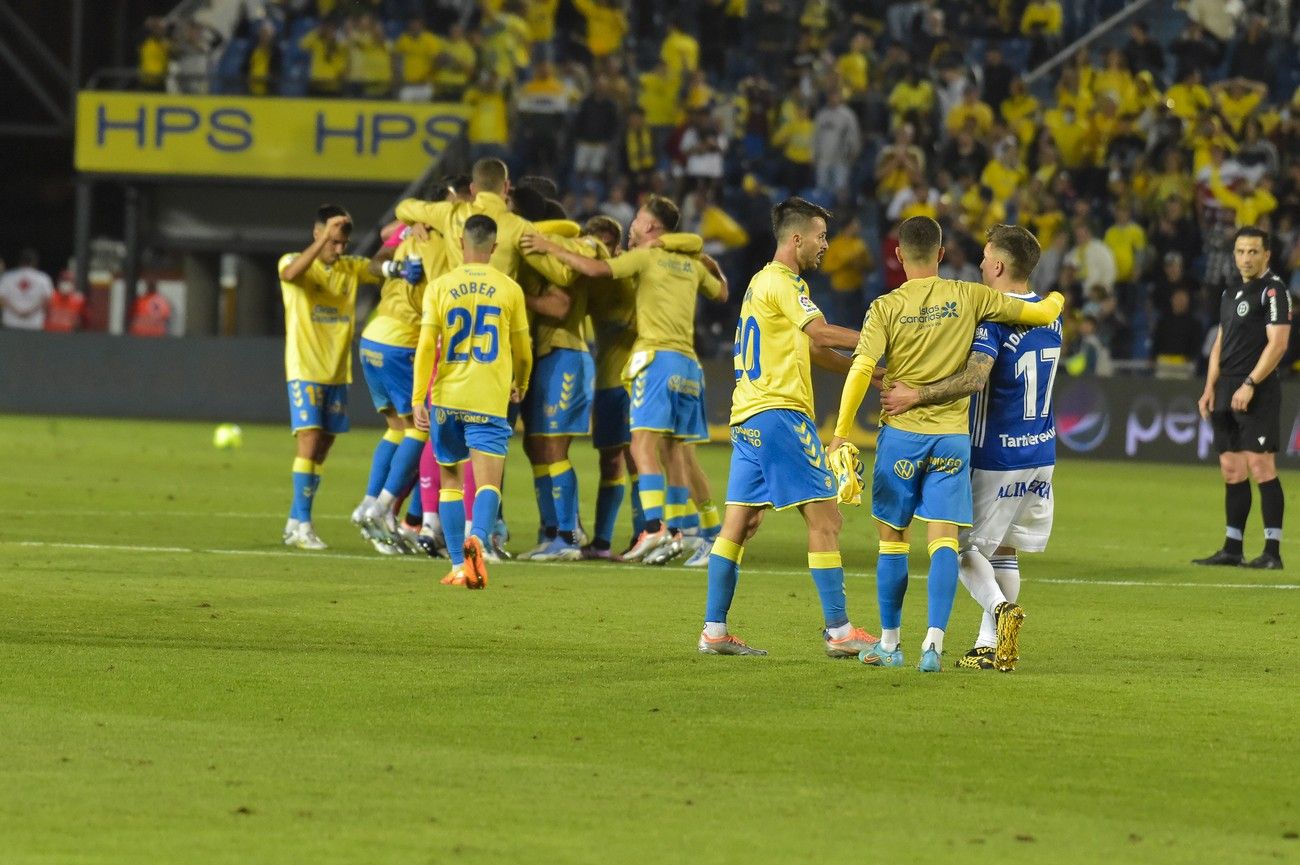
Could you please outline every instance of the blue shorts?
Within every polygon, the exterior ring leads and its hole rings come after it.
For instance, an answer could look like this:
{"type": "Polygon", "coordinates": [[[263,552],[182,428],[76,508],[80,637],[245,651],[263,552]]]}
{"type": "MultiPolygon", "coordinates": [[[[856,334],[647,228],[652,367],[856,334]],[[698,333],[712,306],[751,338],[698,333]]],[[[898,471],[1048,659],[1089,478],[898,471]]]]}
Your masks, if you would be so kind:
{"type": "Polygon", "coordinates": [[[731,428],[733,448],[726,498],[728,504],[785,509],[810,502],[834,498],[838,492],[835,480],[828,468],[825,454],[815,423],[802,412],[785,409],[764,410],[731,428]]]}
{"type": "Polygon", "coordinates": [[[351,428],[347,416],[348,388],[347,384],[329,385],[302,380],[289,380],[287,385],[290,407],[291,428],[294,433],[304,429],[320,429],[329,434],[345,433],[351,428]]]}
{"type": "Polygon", "coordinates": [[[572,349],[554,349],[540,359],[534,369],[524,414],[526,434],[531,435],[586,435],[590,433],[594,377],[594,363],[589,353],[572,349]]]}
{"type": "Polygon", "coordinates": [[[902,431],[884,425],[879,434],[873,472],[872,495],[872,514],[877,520],[900,530],[907,528],[914,517],[931,522],[950,522],[962,527],[972,524],[972,492],[970,476],[970,437],[963,434],[928,435],[902,431]]]}
{"type": "Polygon", "coordinates": [[[415,349],[384,344],[362,338],[360,342],[360,359],[362,371],[373,402],[377,411],[393,410],[399,415],[408,415],[412,413],[411,397],[413,388],[415,349]]]}
{"type": "Polygon", "coordinates": [[[438,463],[445,465],[460,463],[468,459],[470,448],[484,453],[505,457],[512,430],[504,418],[456,409],[450,409],[434,406],[431,410],[431,439],[435,457],[438,463]]]}
{"type": "Polygon", "coordinates": [[[629,445],[631,441],[629,414],[630,399],[627,390],[622,387],[599,389],[594,394],[592,415],[593,447],[600,449],[623,447],[629,445]]]}
{"type": "Polygon", "coordinates": [[[631,366],[637,368],[639,358],[643,364],[633,377],[631,385],[630,429],[658,432],[670,437],[691,441],[704,441],[708,438],[703,399],[704,390],[702,369],[695,359],[677,351],[660,350],[634,354],[631,366]]]}

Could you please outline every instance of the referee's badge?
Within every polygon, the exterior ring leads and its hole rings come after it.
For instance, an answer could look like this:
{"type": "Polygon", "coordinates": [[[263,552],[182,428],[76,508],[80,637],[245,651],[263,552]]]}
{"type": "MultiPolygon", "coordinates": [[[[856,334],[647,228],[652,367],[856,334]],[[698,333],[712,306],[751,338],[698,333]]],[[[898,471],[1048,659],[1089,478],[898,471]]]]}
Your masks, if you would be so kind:
{"type": "Polygon", "coordinates": [[[1239,317],[1245,317],[1249,311],[1249,303],[1243,300],[1236,306],[1236,312],[1239,317]]]}

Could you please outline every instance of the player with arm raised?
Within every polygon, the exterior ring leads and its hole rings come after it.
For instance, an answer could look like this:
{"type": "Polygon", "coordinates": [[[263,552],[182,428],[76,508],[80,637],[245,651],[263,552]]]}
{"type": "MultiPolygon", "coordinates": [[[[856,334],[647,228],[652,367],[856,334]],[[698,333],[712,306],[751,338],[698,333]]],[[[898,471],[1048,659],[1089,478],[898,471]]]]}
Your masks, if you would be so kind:
{"type": "Polygon", "coordinates": [[[532,370],[532,352],[522,290],[517,283],[489,264],[496,242],[496,222],[480,213],[467,218],[462,231],[462,264],[435,281],[426,293],[411,392],[415,427],[430,431],[441,476],[440,515],[452,568],[442,583],[482,588],[487,582],[486,551],[500,504],[500,486],[511,428],[506,420],[509,404],[521,400],[532,370]],[[472,461],[477,487],[469,538],[465,536],[465,513],[461,466],[472,461]],[[438,374],[433,383],[429,409],[422,404],[435,360],[439,353],[438,374]]]}
{"type": "Polygon", "coordinates": [[[726,300],[726,280],[711,257],[696,258],[654,246],[656,240],[677,227],[680,215],[675,203],[652,195],[638,212],[629,230],[629,252],[608,260],[593,259],[565,249],[535,233],[523,238],[524,250],[540,252],[591,278],[635,278],[637,337],[624,377],[631,387],[630,421],[633,457],[638,470],[640,496],[647,526],[623,558],[636,561],[673,540],[664,520],[666,467],[668,483],[684,490],[690,483],[684,448],[708,436],[702,403],[703,376],[694,352],[694,318],[697,293],[718,301],[726,300]],[[666,466],[660,463],[660,444],[664,447],[666,466]]]}
{"type": "MultiPolygon", "coordinates": [[[[901,667],[904,662],[900,642],[902,602],[906,591],[909,546],[903,534],[915,517],[928,523],[929,579],[929,628],[922,644],[921,671],[939,672],[944,638],[958,583],[958,528],[972,525],[968,400],[964,398],[938,405],[920,406],[902,416],[883,418],[873,466],[872,510],[881,543],[876,572],[882,631],[880,640],[858,656],[867,665],[901,667]]],[[[889,357],[886,383],[897,380],[930,385],[960,370],[966,361],[977,324],[985,320],[1039,326],[1057,320],[1064,298],[1055,291],[1039,304],[1008,297],[984,285],[940,278],[937,272],[943,253],[941,228],[931,217],[912,217],[900,225],[897,256],[908,278],[902,286],[876,300],[870,308],[844,389],[831,451],[853,447],[846,441],[879,359],[889,357]]],[[[840,501],[848,497],[842,483],[840,501]]]]}
{"type": "Polygon", "coordinates": [[[352,233],[352,217],[339,205],[325,205],[317,210],[312,243],[300,253],[288,253],[279,260],[278,267],[286,327],[285,364],[292,430],[296,439],[296,455],[293,465],[293,505],[283,533],[284,544],[310,550],[324,550],[328,546],[317,536],[311,523],[313,501],[319,486],[321,469],[336,435],[348,431],[347,386],[351,380],[351,346],[354,330],[356,296],[359,282],[375,283],[381,280],[381,261],[344,254],[352,233]]]}
{"type": "Polygon", "coordinates": [[[766,510],[798,509],[808,528],[808,566],[823,608],[825,651],[832,657],[855,657],[876,639],[851,623],[846,610],[844,578],[838,540],[841,518],[836,501],[836,486],[814,420],[811,363],[845,374],[851,360],[834,349],[851,350],[858,342],[857,332],[830,324],[810,298],[802,273],[818,267],[826,250],[828,211],[799,198],[788,198],[773,209],[772,220],[777,246],[774,259],[753,277],[745,293],[736,332],[734,352],[735,385],[730,422],[733,447],[723,523],[708,560],[708,588],[704,627],[697,644],[700,653],[715,655],[765,655],[766,651],[752,647],[728,631],[727,618],[737,584],[745,543],[756,533],[766,510]]]}
{"type": "MultiPolygon", "coordinates": [[[[1027,328],[983,321],[977,328],[966,368],[942,381],[916,388],[898,381],[882,394],[882,407],[890,417],[903,417],[916,406],[942,403],[970,396],[971,474],[974,525],[960,533],[960,580],[984,611],[976,644],[956,663],[960,668],[1014,670],[1019,657],[1019,629],[1025,615],[1018,605],[1020,582],[1018,551],[1039,552],[1046,548],[1053,520],[1056,427],[1052,405],[1052,390],[1061,353],[1061,320],[1046,326],[1027,328]]],[[[1040,255],[1039,243],[1027,229],[999,224],[989,230],[980,270],[987,285],[1006,295],[1033,303],[1039,299],[1027,283],[1040,255]]]]}

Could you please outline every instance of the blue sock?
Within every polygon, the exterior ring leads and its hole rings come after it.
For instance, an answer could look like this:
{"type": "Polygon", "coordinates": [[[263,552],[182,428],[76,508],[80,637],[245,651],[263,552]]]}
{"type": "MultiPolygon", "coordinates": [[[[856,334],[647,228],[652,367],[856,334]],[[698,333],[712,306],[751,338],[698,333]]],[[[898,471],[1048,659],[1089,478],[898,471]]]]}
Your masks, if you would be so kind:
{"type": "Polygon", "coordinates": [[[946,630],[954,602],[958,583],[959,562],[955,539],[950,538],[937,541],[930,545],[930,567],[927,584],[928,611],[929,627],[946,630]]]}
{"type": "Polygon", "coordinates": [[[670,529],[681,531],[686,510],[686,506],[689,499],[689,491],[686,487],[670,485],[666,488],[664,512],[666,522],[670,529]]]}
{"type": "Polygon", "coordinates": [[[557,517],[549,466],[543,465],[533,465],[532,469],[534,477],[534,490],[539,513],[540,524],[545,529],[555,529],[557,525],[557,517]]]}
{"type": "Polygon", "coordinates": [[[461,567],[464,561],[463,552],[466,516],[462,491],[442,489],[440,493],[439,514],[448,551],[453,567],[461,567]]]}
{"type": "Polygon", "coordinates": [[[495,524],[501,497],[500,491],[496,486],[484,485],[477,488],[473,503],[473,511],[474,515],[471,530],[471,534],[482,541],[485,548],[489,548],[489,536],[495,524]]]}
{"type": "Polygon", "coordinates": [[[639,475],[631,475],[630,480],[630,497],[633,537],[639,536],[645,525],[645,517],[640,498],[639,475]]]}
{"type": "Polygon", "coordinates": [[[905,542],[881,541],[877,564],[877,589],[882,629],[897,629],[901,627],[901,612],[908,581],[908,555],[909,545],[905,542]]]}
{"type": "Polygon", "coordinates": [[[570,461],[566,459],[549,466],[551,487],[556,524],[560,532],[574,532],[577,525],[578,497],[577,476],[570,461]]]}
{"type": "Polygon", "coordinates": [[[598,489],[594,530],[596,540],[604,542],[607,546],[611,545],[619,511],[625,496],[625,489],[623,478],[615,481],[602,481],[598,489]]]}
{"type": "Polygon", "coordinates": [[[376,446],[372,459],[372,463],[366,491],[367,496],[377,497],[384,488],[384,483],[388,475],[393,457],[403,439],[403,434],[394,430],[390,430],[385,433],[376,446]]]}
{"type": "Polygon", "coordinates": [[[418,474],[420,457],[425,445],[423,434],[413,435],[408,433],[398,447],[392,459],[389,472],[383,486],[384,490],[397,496],[410,487],[412,481],[418,474]]]}
{"type": "Polygon", "coordinates": [[[740,562],[743,558],[743,547],[725,539],[718,538],[714,543],[708,562],[708,585],[706,603],[705,621],[725,623],[738,581],[740,562]]]}
{"type": "Polygon", "coordinates": [[[293,495],[290,518],[304,522],[311,520],[312,503],[315,490],[319,477],[315,472],[315,465],[311,460],[299,457],[294,459],[292,472],[293,490],[293,495]]]}
{"type": "Polygon", "coordinates": [[[688,499],[684,506],[684,512],[681,523],[681,530],[686,533],[700,534],[701,522],[701,518],[700,513],[694,501],[688,497],[688,499]]]}
{"type": "Polygon", "coordinates": [[[808,552],[808,563],[811,575],[818,592],[823,609],[826,628],[837,628],[847,624],[849,620],[846,611],[846,602],[841,554],[837,551],[832,552],[808,552]]]}
{"type": "Polygon", "coordinates": [[[644,520],[646,524],[661,522],[664,518],[665,512],[665,477],[660,474],[642,474],[639,478],[639,496],[643,512],[644,520]]]}

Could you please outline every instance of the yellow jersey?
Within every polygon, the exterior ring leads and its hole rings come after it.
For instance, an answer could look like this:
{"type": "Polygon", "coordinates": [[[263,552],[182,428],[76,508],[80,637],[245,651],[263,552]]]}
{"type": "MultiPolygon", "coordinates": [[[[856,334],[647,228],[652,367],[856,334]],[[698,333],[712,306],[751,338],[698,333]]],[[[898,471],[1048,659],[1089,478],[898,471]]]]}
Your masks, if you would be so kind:
{"type": "Polygon", "coordinates": [[[415,35],[405,31],[394,41],[394,53],[401,58],[402,81],[409,84],[423,84],[431,82],[434,62],[442,50],[441,40],[432,33],[425,31],[415,35]]]}
{"type": "MultiPolygon", "coordinates": [[[[1017,324],[1027,306],[1039,306],[1005,295],[983,284],[932,277],[909,280],[897,289],[877,299],[870,307],[855,354],[874,364],[887,359],[886,385],[898,380],[915,387],[932,384],[962,370],[967,362],[976,325],[985,320],[1017,324]]],[[[918,406],[895,417],[882,415],[881,423],[909,432],[934,435],[968,434],[968,396],[948,403],[918,406]]]]}
{"type": "MultiPolygon", "coordinates": [[[[429,282],[426,278],[414,286],[398,276],[386,280],[381,287],[379,301],[372,316],[363,330],[362,337],[382,344],[414,349],[418,343],[424,294],[429,282]]],[[[394,260],[400,260],[416,254],[421,258],[426,273],[439,273],[446,269],[441,237],[431,232],[429,241],[420,241],[410,236],[404,238],[394,251],[394,260]]]]}
{"type": "MultiPolygon", "coordinates": [[[[570,297],[570,309],[563,319],[558,319],[538,314],[533,316],[534,334],[534,353],[536,358],[541,358],[556,349],[567,349],[584,352],[590,352],[583,327],[589,311],[591,293],[603,291],[611,281],[605,279],[593,280],[576,274],[573,282],[567,286],[557,286],[570,297]]],[[[548,232],[547,237],[567,249],[591,258],[608,259],[609,254],[603,243],[593,237],[569,237],[548,232]]]]}
{"type": "Polygon", "coordinates": [[[721,294],[721,283],[696,259],[686,255],[652,247],[640,247],[609,260],[609,265],[614,279],[633,278],[636,289],[636,316],[638,337],[634,346],[635,351],[658,350],[677,351],[694,359],[694,325],[697,293],[712,299],[721,294]]]}
{"type": "Polygon", "coordinates": [[[588,311],[594,326],[596,349],[594,359],[596,370],[595,389],[600,390],[623,386],[623,371],[630,359],[637,336],[636,323],[636,292],[634,282],[629,279],[603,279],[592,281],[588,296],[588,311]]]}
{"type": "MultiPolygon", "coordinates": [[[[437,373],[433,383],[431,402],[434,406],[484,414],[493,417],[506,417],[519,358],[514,355],[522,348],[532,358],[528,343],[528,327],[523,294],[517,282],[490,265],[462,264],[433,282],[426,293],[423,306],[421,344],[441,345],[437,373]]],[[[423,383],[414,386],[413,397],[423,401],[423,383]]]]}
{"type": "Polygon", "coordinates": [[[348,67],[348,55],[343,46],[336,41],[328,41],[321,37],[318,32],[314,31],[305,35],[298,45],[302,50],[310,55],[309,78],[320,86],[339,87],[348,67]]]}
{"type": "Polygon", "coordinates": [[[761,411],[789,408],[814,418],[809,339],[803,328],[823,314],[810,298],[808,287],[802,277],[783,264],[772,260],[752,278],[742,301],[733,350],[735,377],[730,423],[736,426],[761,411]]]}
{"type": "Polygon", "coordinates": [[[1134,222],[1130,222],[1124,225],[1112,225],[1104,234],[1103,241],[1114,255],[1117,282],[1126,283],[1132,281],[1136,275],[1135,270],[1140,254],[1147,248],[1147,238],[1141,226],[1134,222]]]}
{"type": "MultiPolygon", "coordinates": [[[[491,265],[516,282],[527,279],[526,264],[551,283],[562,286],[570,285],[574,279],[573,271],[553,257],[537,254],[526,259],[519,247],[520,238],[527,233],[539,233],[535,225],[512,212],[504,199],[495,193],[479,192],[472,203],[453,201],[435,202],[407,199],[399,203],[396,209],[396,217],[409,225],[424,224],[443,237],[447,269],[463,264],[462,240],[464,223],[472,215],[485,214],[497,222],[497,244],[491,258],[491,265]]],[[[426,273],[431,279],[441,275],[445,271],[426,273]]]]}
{"type": "MultiPolygon", "coordinates": [[[[285,358],[286,380],[300,380],[329,385],[351,383],[351,347],[354,331],[355,303],[359,282],[374,283],[380,279],[369,272],[369,258],[343,255],[332,265],[326,265],[317,259],[294,281],[280,281],[285,314],[286,334],[285,358]]],[[[297,257],[299,253],[290,253],[280,257],[277,275],[297,257]]]]}

